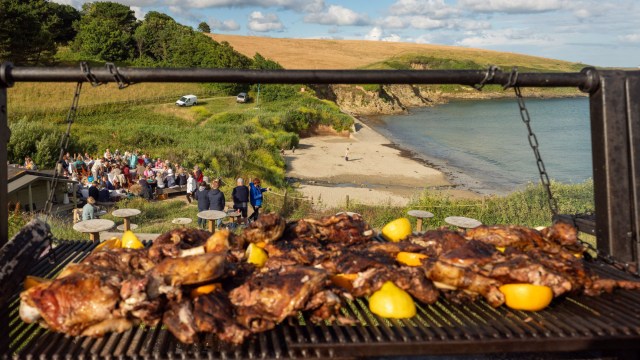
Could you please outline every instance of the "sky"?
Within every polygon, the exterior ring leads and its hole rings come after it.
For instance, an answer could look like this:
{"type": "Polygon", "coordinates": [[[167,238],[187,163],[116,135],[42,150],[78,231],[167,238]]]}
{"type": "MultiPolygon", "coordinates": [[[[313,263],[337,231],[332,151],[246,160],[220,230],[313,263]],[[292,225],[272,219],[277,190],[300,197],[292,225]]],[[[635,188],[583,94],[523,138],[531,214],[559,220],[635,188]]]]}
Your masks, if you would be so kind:
{"type": "MultiPolygon", "coordinates": [[[[343,1],[323,0],[114,0],[132,7],[139,19],[152,10],[168,14],[181,23],[195,28],[202,20],[209,24],[213,33],[220,33],[287,38],[312,38],[407,42],[451,45],[514,52],[582,63],[595,66],[640,67],[640,0],[347,0],[343,1]]],[[[87,0],[53,0],[59,3],[70,4],[79,8],[87,0]]]]}

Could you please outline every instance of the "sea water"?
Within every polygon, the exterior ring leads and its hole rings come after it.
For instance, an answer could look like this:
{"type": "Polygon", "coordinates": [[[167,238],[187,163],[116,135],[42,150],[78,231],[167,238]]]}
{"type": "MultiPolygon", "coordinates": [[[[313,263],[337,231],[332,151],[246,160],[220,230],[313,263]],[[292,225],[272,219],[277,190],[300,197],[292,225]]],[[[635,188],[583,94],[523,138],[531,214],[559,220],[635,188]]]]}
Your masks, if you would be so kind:
{"type": "MultiPolygon", "coordinates": [[[[412,109],[408,115],[383,116],[379,120],[371,122],[374,128],[402,148],[407,149],[445,171],[458,183],[480,192],[503,194],[514,190],[528,183],[538,183],[540,178],[533,152],[529,144],[527,130],[521,119],[516,99],[500,99],[496,100],[460,100],[433,107],[412,109]]],[[[539,150],[550,178],[565,183],[582,182],[592,177],[591,151],[588,98],[562,98],[558,99],[525,99],[531,119],[531,124],[539,143],[539,150]]]]}

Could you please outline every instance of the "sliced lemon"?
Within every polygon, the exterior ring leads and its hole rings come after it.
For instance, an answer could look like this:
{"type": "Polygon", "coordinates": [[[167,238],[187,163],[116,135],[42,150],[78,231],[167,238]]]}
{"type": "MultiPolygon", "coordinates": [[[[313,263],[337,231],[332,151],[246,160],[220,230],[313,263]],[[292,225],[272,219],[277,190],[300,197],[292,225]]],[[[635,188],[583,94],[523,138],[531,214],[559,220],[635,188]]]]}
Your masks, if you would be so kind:
{"type": "Polygon", "coordinates": [[[383,237],[389,241],[393,242],[397,242],[403,239],[412,234],[412,230],[410,221],[406,218],[398,218],[386,224],[382,229],[382,233],[383,237]]]}
{"type": "Polygon", "coordinates": [[[256,246],[258,246],[260,248],[264,249],[266,246],[266,242],[262,241],[258,242],[257,241],[256,246]]]}
{"type": "Polygon", "coordinates": [[[27,290],[31,288],[39,285],[43,283],[47,283],[53,281],[50,279],[48,279],[40,277],[28,275],[26,277],[24,281],[24,290],[27,290]]]}
{"type": "Polygon", "coordinates": [[[345,274],[341,273],[341,274],[332,275],[330,279],[334,285],[341,287],[349,291],[353,289],[353,281],[357,278],[358,274],[345,274]]]}
{"type": "Polygon", "coordinates": [[[254,264],[258,267],[263,267],[266,262],[268,258],[267,252],[253,243],[250,243],[248,247],[246,252],[247,258],[247,262],[254,264]]]}
{"type": "Polygon", "coordinates": [[[515,284],[508,284],[500,286],[499,289],[505,296],[505,304],[510,308],[518,310],[531,311],[538,311],[543,309],[549,305],[553,298],[553,293],[551,288],[547,286],[529,284],[527,283],[519,283],[515,284]]]}
{"type": "Polygon", "coordinates": [[[109,239],[102,242],[95,247],[93,251],[94,252],[111,249],[120,248],[122,243],[120,239],[116,237],[113,237],[109,239]]]}
{"type": "Polygon", "coordinates": [[[504,253],[504,252],[506,248],[507,247],[499,246],[494,247],[497,248],[495,249],[502,253],[504,253]]]}
{"type": "Polygon", "coordinates": [[[222,286],[218,283],[212,283],[214,284],[209,284],[200,286],[192,290],[191,290],[190,294],[191,298],[195,298],[201,295],[209,294],[222,286]]]}
{"type": "Polygon", "coordinates": [[[122,237],[121,244],[122,248],[137,249],[143,248],[145,246],[132,231],[128,230],[129,231],[125,231],[122,237]]]}
{"type": "Polygon", "coordinates": [[[369,299],[369,308],[371,312],[385,318],[410,318],[416,315],[416,306],[411,296],[403,290],[397,287],[394,283],[387,280],[380,289],[372,294],[369,299]]]}
{"type": "Polygon", "coordinates": [[[418,253],[408,252],[399,252],[396,256],[396,260],[401,263],[410,266],[421,266],[422,264],[422,260],[428,257],[426,256],[428,255],[418,253]]]}

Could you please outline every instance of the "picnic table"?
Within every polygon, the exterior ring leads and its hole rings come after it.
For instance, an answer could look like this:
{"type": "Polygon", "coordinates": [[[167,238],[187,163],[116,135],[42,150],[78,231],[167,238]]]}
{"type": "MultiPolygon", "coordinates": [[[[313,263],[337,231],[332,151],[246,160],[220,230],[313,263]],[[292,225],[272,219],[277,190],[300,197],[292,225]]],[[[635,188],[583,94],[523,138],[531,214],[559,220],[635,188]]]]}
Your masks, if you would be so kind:
{"type": "Polygon", "coordinates": [[[206,210],[198,213],[197,215],[199,218],[207,220],[208,228],[209,232],[214,233],[215,231],[215,220],[225,219],[223,218],[227,217],[227,213],[223,211],[213,210],[206,210]]]}
{"type": "Polygon", "coordinates": [[[190,224],[193,220],[190,218],[174,218],[172,221],[173,224],[181,225],[185,226],[184,225],[190,224]]]}
{"type": "Polygon", "coordinates": [[[416,232],[422,232],[422,229],[423,219],[428,219],[434,217],[434,214],[428,211],[420,210],[410,210],[406,213],[411,216],[416,217],[417,221],[416,222],[416,232]]]}
{"type": "Polygon", "coordinates": [[[456,226],[465,230],[468,229],[475,228],[483,224],[479,221],[478,220],[466,217],[458,216],[451,216],[444,219],[445,222],[451,225],[456,226]]]}
{"type": "Polygon", "coordinates": [[[83,233],[89,233],[90,239],[94,242],[99,242],[100,238],[99,234],[100,232],[109,230],[113,228],[115,224],[113,221],[105,219],[92,219],[79,222],[73,225],[73,230],[83,233]]]}
{"type": "Polygon", "coordinates": [[[113,216],[123,218],[124,222],[123,231],[126,231],[131,230],[131,225],[136,225],[134,224],[130,224],[130,222],[129,218],[140,214],[141,212],[140,210],[131,208],[127,208],[123,209],[118,209],[113,211],[112,214],[113,216]]]}

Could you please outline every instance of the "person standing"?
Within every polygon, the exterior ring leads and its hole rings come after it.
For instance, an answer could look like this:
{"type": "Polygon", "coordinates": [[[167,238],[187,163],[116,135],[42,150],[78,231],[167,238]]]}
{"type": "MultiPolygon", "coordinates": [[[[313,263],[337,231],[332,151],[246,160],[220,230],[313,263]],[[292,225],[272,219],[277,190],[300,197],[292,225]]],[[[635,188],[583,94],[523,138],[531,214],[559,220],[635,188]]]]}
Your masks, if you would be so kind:
{"type": "Polygon", "coordinates": [[[193,170],[194,176],[195,179],[198,184],[202,183],[204,179],[204,176],[202,172],[199,167],[199,166],[195,165],[193,170]]]}
{"type": "Polygon", "coordinates": [[[244,181],[242,178],[238,178],[236,182],[237,186],[232,190],[233,208],[241,214],[240,222],[245,225],[247,218],[247,211],[249,200],[249,191],[248,187],[244,185],[244,181]]]}
{"type": "Polygon", "coordinates": [[[250,202],[254,212],[249,218],[249,219],[254,221],[258,219],[259,214],[259,210],[262,206],[263,202],[263,193],[270,190],[270,188],[262,188],[260,185],[261,183],[259,178],[254,178],[252,182],[250,182],[250,202]]]}
{"type": "MultiPolygon", "coordinates": [[[[211,184],[211,188],[208,193],[209,206],[209,210],[224,211],[226,202],[225,198],[224,193],[219,190],[220,185],[219,180],[215,179],[211,184]]],[[[222,223],[222,219],[217,219],[217,226],[219,229],[222,223]]]]}
{"type": "MultiPolygon", "coordinates": [[[[205,182],[201,182],[197,190],[196,191],[194,196],[198,203],[198,212],[204,211],[209,209],[209,202],[207,185],[205,182]]],[[[206,227],[207,220],[198,217],[198,225],[202,228],[206,227]]]]}
{"type": "Polygon", "coordinates": [[[350,161],[348,160],[349,156],[349,149],[347,146],[345,154],[345,161],[350,161]]]}
{"type": "Polygon", "coordinates": [[[197,183],[194,176],[193,177],[193,173],[190,172],[188,177],[186,181],[186,197],[188,202],[190,203],[192,202],[192,198],[195,198],[195,193],[197,189],[197,183]]]}

